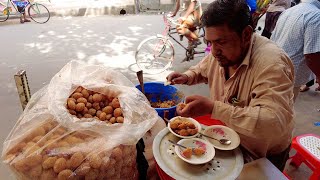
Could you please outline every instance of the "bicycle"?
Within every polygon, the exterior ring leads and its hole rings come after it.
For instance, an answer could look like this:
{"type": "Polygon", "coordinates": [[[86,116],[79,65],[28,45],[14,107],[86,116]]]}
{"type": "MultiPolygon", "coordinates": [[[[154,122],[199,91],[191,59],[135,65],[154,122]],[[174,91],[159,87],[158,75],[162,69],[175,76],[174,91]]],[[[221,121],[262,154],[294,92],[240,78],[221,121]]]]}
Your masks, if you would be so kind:
{"type": "Polygon", "coordinates": [[[26,8],[27,6],[28,8],[28,14],[32,20],[38,23],[42,24],[47,22],[50,18],[50,13],[48,9],[42,4],[35,2],[32,3],[28,0],[26,2],[24,1],[19,1],[7,0],[7,4],[0,2],[0,22],[3,22],[7,20],[11,14],[14,15],[22,15],[26,8]],[[16,13],[10,13],[12,12],[12,8],[13,6],[16,11],[16,13]],[[18,11],[18,6],[23,8],[21,9],[23,10],[18,11]],[[11,2],[12,7],[8,5],[10,5],[11,2]]]}
{"type": "MultiPolygon", "coordinates": [[[[189,61],[194,59],[194,55],[201,54],[205,53],[205,50],[197,51],[196,49],[199,44],[194,44],[188,47],[185,46],[176,39],[173,35],[178,33],[176,27],[180,25],[178,22],[164,13],[163,14],[163,18],[165,25],[165,29],[162,35],[159,34],[155,36],[152,36],[143,40],[138,46],[135,55],[135,59],[138,67],[146,73],[151,74],[157,74],[162,72],[169,68],[172,64],[174,59],[175,52],[173,44],[169,38],[173,40],[186,50],[186,56],[182,62],[189,61]]],[[[197,30],[202,30],[202,34],[199,35],[199,39],[204,37],[205,32],[203,27],[196,27],[197,30]]],[[[182,41],[181,35],[180,36],[180,41],[182,41]]]]}

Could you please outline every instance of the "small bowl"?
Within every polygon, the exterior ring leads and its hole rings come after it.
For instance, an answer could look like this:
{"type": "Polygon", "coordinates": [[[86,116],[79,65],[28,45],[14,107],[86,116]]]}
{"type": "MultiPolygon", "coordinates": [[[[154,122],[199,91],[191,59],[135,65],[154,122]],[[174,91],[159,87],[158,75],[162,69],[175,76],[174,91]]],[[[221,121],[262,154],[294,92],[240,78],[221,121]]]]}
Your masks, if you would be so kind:
{"type": "Polygon", "coordinates": [[[201,126],[199,122],[192,118],[188,118],[179,116],[172,118],[167,125],[170,132],[176,136],[180,138],[193,138],[197,136],[198,135],[200,130],[201,130],[201,126]],[[183,136],[176,133],[172,130],[170,126],[170,122],[171,122],[177,119],[183,119],[183,121],[187,121],[192,123],[196,126],[197,130],[197,133],[191,136],[183,136]]]}
{"type": "Polygon", "coordinates": [[[192,148],[201,147],[205,149],[205,153],[203,155],[197,156],[193,154],[191,157],[192,158],[185,158],[182,154],[184,148],[178,147],[180,146],[175,146],[175,151],[178,157],[182,159],[184,161],[190,164],[199,165],[197,164],[202,164],[206,163],[210,161],[214,158],[215,154],[215,150],[213,146],[209,142],[202,139],[197,138],[194,138],[190,139],[182,139],[176,143],[183,145],[183,146],[192,148]]]}

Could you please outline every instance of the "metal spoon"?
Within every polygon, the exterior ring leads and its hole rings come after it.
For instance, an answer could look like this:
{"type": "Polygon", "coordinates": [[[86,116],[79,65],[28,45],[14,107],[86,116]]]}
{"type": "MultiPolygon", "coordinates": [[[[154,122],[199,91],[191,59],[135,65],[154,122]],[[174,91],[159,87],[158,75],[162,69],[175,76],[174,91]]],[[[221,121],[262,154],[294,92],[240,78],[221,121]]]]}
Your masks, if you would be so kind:
{"type": "MultiPolygon", "coordinates": [[[[176,143],[171,140],[168,140],[169,142],[173,144],[183,148],[186,149],[188,148],[184,146],[183,145],[179,144],[176,143]]],[[[193,149],[192,147],[191,149],[193,149]]]]}
{"type": "Polygon", "coordinates": [[[195,154],[196,156],[195,149],[196,148],[187,147],[180,144],[176,143],[171,140],[168,140],[169,142],[184,149],[186,149],[190,148],[192,150],[192,154],[195,154]]]}
{"type": "Polygon", "coordinates": [[[231,140],[225,139],[218,139],[211,137],[199,132],[199,134],[200,134],[205,137],[216,140],[217,141],[224,145],[230,145],[231,144],[231,140]]]}

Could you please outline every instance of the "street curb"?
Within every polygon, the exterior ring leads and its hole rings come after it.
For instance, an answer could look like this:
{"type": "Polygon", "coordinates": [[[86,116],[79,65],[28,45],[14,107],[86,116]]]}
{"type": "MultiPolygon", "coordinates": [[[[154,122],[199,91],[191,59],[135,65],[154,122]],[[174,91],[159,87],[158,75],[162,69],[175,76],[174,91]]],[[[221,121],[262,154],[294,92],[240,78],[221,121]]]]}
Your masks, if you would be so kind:
{"type": "MultiPolygon", "coordinates": [[[[152,15],[159,14],[162,12],[168,12],[172,10],[173,4],[163,4],[161,5],[159,10],[143,10],[139,12],[135,12],[137,11],[137,9],[135,5],[111,6],[97,7],[96,8],[88,7],[58,7],[50,6],[50,4],[44,4],[49,10],[51,18],[53,16],[63,17],[64,16],[90,16],[111,15],[120,15],[120,10],[125,10],[125,14],[148,14],[152,15]]],[[[19,18],[19,16],[10,16],[9,19],[14,19],[19,18]]],[[[208,5],[206,4],[202,4],[203,9],[208,5]]]]}
{"type": "Polygon", "coordinates": [[[135,6],[133,5],[127,5],[125,6],[117,6],[119,7],[112,6],[108,6],[96,8],[81,7],[77,8],[58,8],[53,10],[50,8],[49,7],[50,15],[53,16],[81,16],[100,15],[120,15],[120,11],[123,10],[125,10],[125,14],[136,14],[135,11],[135,6]]]}
{"type": "MultiPolygon", "coordinates": [[[[162,12],[168,12],[172,10],[173,4],[162,4],[158,10],[143,10],[137,13],[137,9],[135,5],[112,6],[99,7],[95,8],[89,7],[79,7],[75,8],[71,7],[65,8],[53,8],[52,10],[49,6],[50,15],[53,16],[80,16],[101,15],[120,15],[120,10],[125,10],[125,14],[158,14],[162,12]]],[[[204,3],[203,2],[202,6],[204,10],[206,8],[208,4],[204,3]]]]}

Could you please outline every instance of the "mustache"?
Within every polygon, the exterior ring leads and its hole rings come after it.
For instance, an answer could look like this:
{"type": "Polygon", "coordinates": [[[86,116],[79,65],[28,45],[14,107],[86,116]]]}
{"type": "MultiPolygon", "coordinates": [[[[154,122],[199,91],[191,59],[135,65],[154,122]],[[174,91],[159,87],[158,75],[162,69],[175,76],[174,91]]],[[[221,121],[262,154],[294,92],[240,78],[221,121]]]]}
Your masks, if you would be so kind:
{"type": "Polygon", "coordinates": [[[214,58],[219,59],[226,59],[225,56],[220,55],[218,56],[214,56],[214,58]]]}

